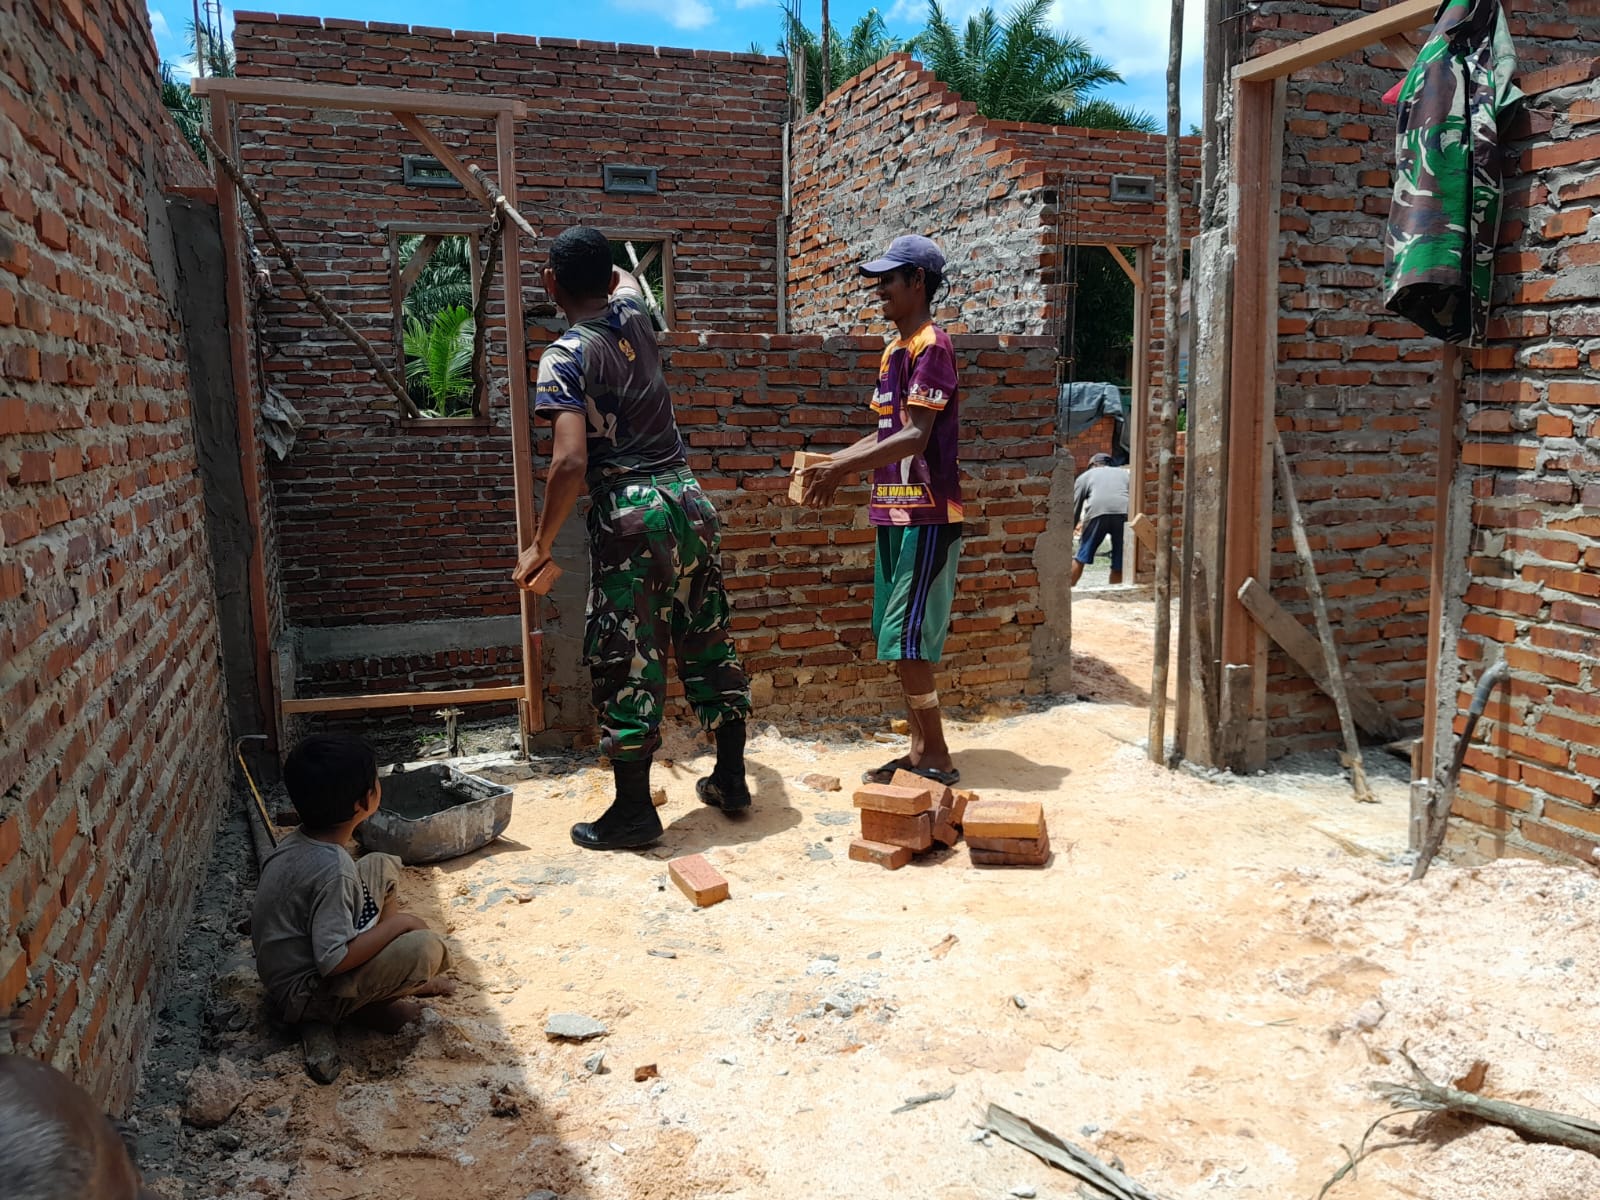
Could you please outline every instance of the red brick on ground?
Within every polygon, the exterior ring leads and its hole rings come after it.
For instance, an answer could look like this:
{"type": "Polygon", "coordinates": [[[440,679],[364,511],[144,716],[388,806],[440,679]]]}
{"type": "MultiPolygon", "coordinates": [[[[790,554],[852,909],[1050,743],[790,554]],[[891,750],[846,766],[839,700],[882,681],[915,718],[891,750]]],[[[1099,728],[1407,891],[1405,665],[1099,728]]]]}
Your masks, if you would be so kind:
{"type": "Polygon", "coordinates": [[[707,907],[729,898],[730,892],[728,881],[701,855],[696,854],[669,861],[669,874],[675,884],[699,907],[707,907]]]}
{"type": "Polygon", "coordinates": [[[874,784],[854,792],[854,807],[882,812],[910,815],[933,810],[935,806],[934,800],[926,788],[914,789],[890,785],[874,784]]]}
{"type": "Polygon", "coordinates": [[[864,808],[861,813],[861,830],[863,838],[870,841],[905,847],[914,852],[922,852],[931,848],[933,841],[933,813],[927,812],[910,815],[887,813],[864,808]]]}
{"type": "Polygon", "coordinates": [[[969,841],[986,838],[1038,838],[1046,832],[1042,805],[1036,801],[978,801],[967,806],[963,822],[963,829],[969,841]]]}
{"type": "Polygon", "coordinates": [[[911,850],[902,846],[895,846],[862,838],[855,838],[850,844],[848,856],[852,861],[874,863],[890,870],[898,870],[909,862],[912,856],[911,850]]]}

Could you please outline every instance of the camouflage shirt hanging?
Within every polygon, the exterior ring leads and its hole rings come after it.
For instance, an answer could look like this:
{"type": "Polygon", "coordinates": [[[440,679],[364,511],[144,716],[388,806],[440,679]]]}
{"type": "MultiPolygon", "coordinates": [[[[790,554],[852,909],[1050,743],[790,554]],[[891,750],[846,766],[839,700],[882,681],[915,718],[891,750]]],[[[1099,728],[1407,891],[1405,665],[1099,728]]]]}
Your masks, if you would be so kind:
{"type": "Polygon", "coordinates": [[[1486,332],[1501,204],[1501,153],[1498,139],[1501,119],[1522,97],[1511,81],[1517,60],[1499,0],[1443,0],[1432,32],[1400,87],[1394,193],[1385,242],[1385,306],[1445,341],[1481,343],[1486,332]]]}

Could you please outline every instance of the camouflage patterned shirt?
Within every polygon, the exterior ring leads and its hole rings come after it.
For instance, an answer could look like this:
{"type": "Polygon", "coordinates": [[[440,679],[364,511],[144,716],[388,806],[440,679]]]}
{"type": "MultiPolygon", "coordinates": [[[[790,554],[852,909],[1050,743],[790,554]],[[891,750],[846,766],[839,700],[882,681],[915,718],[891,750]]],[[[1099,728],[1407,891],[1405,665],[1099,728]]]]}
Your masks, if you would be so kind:
{"type": "Polygon", "coordinates": [[[1385,242],[1385,306],[1443,341],[1481,343],[1486,333],[1501,206],[1500,120],[1522,97],[1511,81],[1517,60],[1499,0],[1444,0],[1432,32],[1400,87],[1394,193],[1385,242]]]}

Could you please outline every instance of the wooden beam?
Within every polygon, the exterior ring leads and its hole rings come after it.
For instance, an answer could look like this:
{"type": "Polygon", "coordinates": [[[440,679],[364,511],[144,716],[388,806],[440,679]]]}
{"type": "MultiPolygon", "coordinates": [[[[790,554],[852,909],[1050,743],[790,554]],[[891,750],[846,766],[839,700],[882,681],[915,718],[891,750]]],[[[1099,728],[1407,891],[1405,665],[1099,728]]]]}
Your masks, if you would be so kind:
{"type": "MultiPolygon", "coordinates": [[[[1151,262],[1153,258],[1153,245],[1142,245],[1138,247],[1137,268],[1139,278],[1135,291],[1135,326],[1133,340],[1134,360],[1128,434],[1130,453],[1130,520],[1136,519],[1145,512],[1145,481],[1149,473],[1147,458],[1149,453],[1150,355],[1153,297],[1151,262]]],[[[1141,554],[1140,545],[1136,539],[1128,545],[1128,578],[1135,583],[1140,579],[1141,554]]]]}
{"type": "Polygon", "coordinates": [[[428,234],[424,236],[403,268],[399,278],[400,296],[402,300],[409,292],[443,241],[443,235],[428,234]]]}
{"type": "MultiPolygon", "coordinates": [[[[1444,345],[1435,382],[1435,406],[1440,421],[1435,493],[1434,534],[1430,567],[1429,616],[1423,725],[1419,752],[1421,772],[1414,779],[1432,779],[1438,775],[1436,748],[1440,725],[1450,729],[1452,720],[1440,716],[1439,671],[1444,648],[1442,634],[1447,593],[1447,569],[1452,531],[1449,519],[1452,487],[1461,451],[1457,433],[1460,405],[1462,357],[1459,347],[1444,345]]],[[[1452,718],[1455,708],[1453,687],[1450,694],[1452,718]]]]}
{"type": "Polygon", "coordinates": [[[406,113],[439,116],[496,117],[503,112],[522,119],[528,115],[525,102],[495,97],[404,89],[320,84],[261,77],[212,77],[192,79],[191,88],[194,94],[215,99],[224,97],[234,103],[279,104],[357,112],[406,113]]]}
{"type": "Polygon", "coordinates": [[[1265,762],[1264,722],[1267,678],[1266,640],[1235,598],[1246,579],[1269,576],[1272,484],[1269,458],[1274,419],[1277,352],[1279,224],[1285,83],[1277,82],[1237,84],[1234,89],[1234,207],[1230,214],[1230,239],[1235,249],[1231,317],[1223,568],[1219,591],[1222,604],[1220,662],[1226,666],[1250,666],[1250,672],[1230,676],[1254,689],[1247,705],[1240,697],[1229,697],[1222,709],[1228,720],[1242,711],[1250,714],[1249,731],[1234,730],[1220,740],[1244,756],[1232,766],[1254,770],[1265,762]]]}
{"type": "Polygon", "coordinates": [[[330,697],[294,698],[283,700],[282,711],[287,714],[361,711],[365,710],[439,706],[468,703],[520,700],[525,693],[521,684],[472,688],[330,697]]]}
{"type": "Polygon", "coordinates": [[[1156,545],[1156,530],[1155,525],[1146,514],[1141,513],[1132,518],[1129,524],[1139,543],[1153,553],[1156,545]]]}
{"type": "MultiPolygon", "coordinates": [[[[1313,680],[1324,693],[1332,695],[1322,645],[1294,616],[1284,609],[1255,578],[1248,578],[1239,590],[1238,597],[1244,609],[1260,626],[1313,680]]],[[[1346,687],[1352,717],[1357,725],[1376,737],[1392,740],[1400,735],[1399,726],[1376,699],[1353,678],[1346,678],[1346,687]]]]}
{"type": "Polygon", "coordinates": [[[1414,64],[1418,53],[1418,48],[1405,37],[1399,34],[1394,34],[1382,38],[1382,44],[1391,51],[1407,70],[1414,64]]]}
{"type": "Polygon", "coordinates": [[[1139,274],[1127,260],[1117,245],[1107,243],[1103,245],[1137,290],[1145,286],[1139,274]]]}
{"type": "MultiPolygon", "coordinates": [[[[277,705],[275,661],[272,650],[261,511],[262,486],[255,429],[256,409],[247,330],[252,327],[241,254],[242,230],[239,197],[219,162],[212,162],[224,255],[232,382],[240,447],[240,471],[249,539],[248,574],[258,700],[266,730],[268,751],[277,751],[281,721],[277,705]]],[[[225,98],[210,107],[211,132],[215,143],[231,155],[235,150],[231,106],[225,98]]]]}
{"type": "Polygon", "coordinates": [[[1439,0],[1403,0],[1387,8],[1344,23],[1331,30],[1304,39],[1242,64],[1234,72],[1234,81],[1244,83],[1261,83],[1285,77],[1301,69],[1339,58],[1384,40],[1387,36],[1402,34],[1429,24],[1439,6],[1439,0]]]}
{"type": "Polygon", "coordinates": [[[1282,496],[1307,592],[1311,602],[1324,657],[1327,690],[1334,700],[1345,746],[1345,764],[1351,772],[1352,784],[1356,800],[1360,802],[1376,802],[1366,779],[1358,735],[1355,730],[1346,683],[1316,564],[1298,502],[1291,469],[1281,438],[1274,438],[1274,450],[1282,496]]]}
{"type": "Polygon", "coordinates": [[[461,184],[466,191],[492,211],[495,205],[483,186],[467,167],[441,139],[425,126],[415,114],[396,110],[393,115],[461,184]]]}
{"type": "MultiPolygon", "coordinates": [[[[502,242],[502,260],[507,352],[507,386],[512,432],[512,467],[517,546],[519,551],[531,545],[535,533],[532,422],[528,394],[528,369],[523,305],[522,250],[520,239],[514,234],[502,242]]],[[[542,598],[518,587],[523,679],[519,716],[525,752],[528,734],[544,731],[541,612],[542,598]]],[[[506,212],[516,214],[517,182],[513,114],[502,109],[496,121],[496,169],[506,212]]],[[[508,562],[506,587],[510,584],[508,562]]]]}

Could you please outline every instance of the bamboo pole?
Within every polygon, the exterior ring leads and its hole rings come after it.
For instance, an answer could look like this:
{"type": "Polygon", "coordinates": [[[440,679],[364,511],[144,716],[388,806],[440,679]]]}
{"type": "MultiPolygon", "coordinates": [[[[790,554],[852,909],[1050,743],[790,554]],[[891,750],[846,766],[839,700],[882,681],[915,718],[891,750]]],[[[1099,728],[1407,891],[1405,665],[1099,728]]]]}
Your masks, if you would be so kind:
{"type": "Polygon", "coordinates": [[[1158,413],[1157,542],[1155,550],[1155,636],[1148,743],[1149,757],[1155,763],[1166,763],[1166,714],[1171,632],[1173,504],[1173,464],[1176,452],[1176,412],[1178,396],[1178,359],[1179,299],[1182,276],[1180,149],[1180,95],[1184,0],[1172,0],[1167,85],[1166,203],[1163,358],[1164,394],[1158,413]]]}
{"type": "Polygon", "coordinates": [[[335,311],[322,294],[306,277],[293,254],[282,240],[266,215],[261,199],[249,183],[238,166],[222,148],[208,130],[201,128],[200,134],[207,148],[244,198],[273,246],[278,256],[312,306],[365,356],[380,378],[398,400],[402,412],[411,417],[422,416],[402,383],[383,362],[369,342],[343,317],[335,311]]]}

